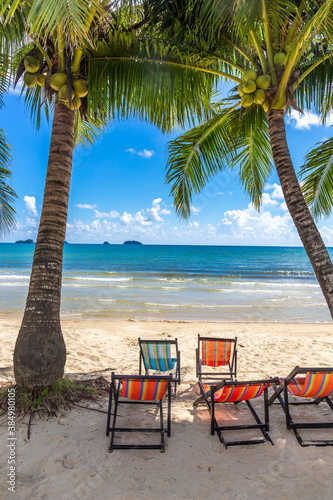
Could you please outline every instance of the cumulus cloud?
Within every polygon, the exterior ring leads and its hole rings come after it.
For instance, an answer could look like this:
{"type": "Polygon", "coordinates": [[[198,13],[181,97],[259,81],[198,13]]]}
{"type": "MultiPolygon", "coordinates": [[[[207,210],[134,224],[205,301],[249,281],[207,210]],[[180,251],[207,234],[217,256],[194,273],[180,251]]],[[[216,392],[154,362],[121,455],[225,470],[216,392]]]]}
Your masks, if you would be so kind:
{"type": "Polygon", "coordinates": [[[109,212],[99,212],[98,210],[94,210],[95,216],[97,219],[102,218],[112,218],[112,219],[120,217],[120,214],[115,210],[113,210],[109,212]]]}
{"type": "Polygon", "coordinates": [[[276,199],[284,199],[284,198],[281,186],[276,183],[272,183],[274,184],[266,184],[264,188],[265,191],[273,190],[274,191],[270,194],[271,198],[276,199]]]}
{"type": "Polygon", "coordinates": [[[83,209],[94,209],[96,206],[97,205],[83,204],[76,204],[75,207],[83,209]]]}
{"type": "Polygon", "coordinates": [[[27,210],[28,210],[29,214],[33,215],[35,217],[39,216],[38,215],[36,208],[36,200],[34,196],[29,196],[25,195],[24,198],[25,205],[27,210]]]}
{"type": "MultiPolygon", "coordinates": [[[[320,117],[316,114],[308,110],[303,114],[302,114],[297,111],[293,109],[291,113],[290,117],[288,117],[287,122],[291,124],[294,128],[299,129],[304,129],[308,130],[314,126],[319,126],[323,125],[320,117]]],[[[329,114],[325,123],[325,126],[333,126],[333,113],[329,114]]]]}
{"type": "Polygon", "coordinates": [[[201,208],[198,208],[192,205],[190,206],[191,212],[194,216],[195,215],[199,214],[201,212],[201,208]]]}
{"type": "Polygon", "coordinates": [[[140,151],[135,150],[137,149],[131,148],[125,149],[125,151],[145,158],[150,158],[156,153],[152,150],[144,149],[140,151]]]}

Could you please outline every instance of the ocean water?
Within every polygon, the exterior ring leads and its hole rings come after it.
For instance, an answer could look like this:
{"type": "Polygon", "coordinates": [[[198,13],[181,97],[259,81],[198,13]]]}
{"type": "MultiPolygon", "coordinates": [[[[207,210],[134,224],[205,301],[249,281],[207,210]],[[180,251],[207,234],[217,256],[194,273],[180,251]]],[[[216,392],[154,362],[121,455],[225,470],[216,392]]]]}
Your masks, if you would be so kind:
{"type": "MultiPolygon", "coordinates": [[[[320,322],[331,321],[328,309],[305,252],[303,248],[279,247],[239,247],[225,246],[99,245],[67,244],[64,250],[64,264],[62,298],[62,317],[103,318],[127,318],[153,320],[250,321],[296,322],[320,322]]],[[[23,314],[27,292],[34,248],[33,244],[5,244],[0,244],[0,314],[23,314]]],[[[333,249],[329,249],[330,255],[333,259],[333,249]]]]}

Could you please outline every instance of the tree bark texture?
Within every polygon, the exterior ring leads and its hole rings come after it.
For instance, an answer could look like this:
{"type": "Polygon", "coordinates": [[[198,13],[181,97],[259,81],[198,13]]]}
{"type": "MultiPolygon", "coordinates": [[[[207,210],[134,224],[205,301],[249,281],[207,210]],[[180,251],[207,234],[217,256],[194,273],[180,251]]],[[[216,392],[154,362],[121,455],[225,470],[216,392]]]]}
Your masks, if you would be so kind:
{"type": "Polygon", "coordinates": [[[316,276],[329,308],[332,317],[333,319],[333,266],[324,243],[308,208],[301,190],[291,159],[286,137],[284,114],[283,110],[278,110],[270,109],[268,113],[269,130],[274,161],[287,207],[293,220],[304,247],[312,265],[316,276]]]}
{"type": "Polygon", "coordinates": [[[64,105],[57,103],[55,107],[42,211],[33,261],[28,295],[24,314],[14,351],[14,372],[17,385],[29,388],[49,385],[63,376],[66,359],[66,349],[60,325],[60,314],[63,248],[65,239],[74,142],[74,130],[75,112],[70,110],[64,105]]]}

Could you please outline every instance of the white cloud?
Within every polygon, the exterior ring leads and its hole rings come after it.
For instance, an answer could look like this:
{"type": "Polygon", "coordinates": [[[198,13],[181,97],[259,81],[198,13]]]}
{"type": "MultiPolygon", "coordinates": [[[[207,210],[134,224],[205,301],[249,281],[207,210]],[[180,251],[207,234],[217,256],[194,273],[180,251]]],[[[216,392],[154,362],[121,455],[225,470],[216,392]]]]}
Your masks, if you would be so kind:
{"type": "Polygon", "coordinates": [[[27,210],[28,210],[29,214],[33,215],[35,217],[39,216],[38,215],[36,208],[36,200],[34,196],[29,196],[25,195],[24,198],[25,205],[27,210]]]}
{"type": "Polygon", "coordinates": [[[237,240],[245,240],[249,242],[256,239],[266,240],[267,243],[276,243],[282,240],[295,240],[296,232],[291,217],[287,211],[282,215],[272,215],[270,211],[263,209],[259,214],[255,209],[251,202],[246,209],[225,211],[224,217],[220,222],[219,226],[222,231],[232,235],[237,240]]]}
{"type": "Polygon", "coordinates": [[[272,184],[267,184],[263,187],[265,191],[274,189],[272,190],[274,191],[270,194],[271,198],[276,199],[284,199],[284,197],[281,186],[276,183],[272,184]]]}
{"type": "Polygon", "coordinates": [[[127,152],[146,158],[150,158],[156,153],[152,150],[144,149],[140,151],[136,151],[134,148],[129,148],[124,150],[127,152]]]}
{"type": "Polygon", "coordinates": [[[275,200],[270,197],[269,193],[264,192],[262,195],[262,196],[261,202],[262,208],[271,207],[275,207],[280,204],[275,200]]]}
{"type": "MultiPolygon", "coordinates": [[[[297,111],[293,109],[291,113],[290,117],[287,118],[287,123],[290,123],[294,128],[299,129],[305,129],[309,130],[313,126],[317,127],[323,125],[320,117],[316,114],[308,110],[303,114],[302,114],[297,111]]],[[[333,113],[328,115],[324,126],[329,126],[333,125],[333,113]]]]}
{"type": "Polygon", "coordinates": [[[194,215],[196,215],[201,212],[201,209],[196,207],[192,205],[190,206],[191,212],[194,215]]]}
{"type": "Polygon", "coordinates": [[[148,219],[151,221],[155,221],[160,222],[163,220],[160,216],[159,214],[161,210],[160,203],[161,205],[162,199],[163,198],[158,198],[152,201],[152,207],[148,209],[147,210],[148,219]]]}
{"type": "Polygon", "coordinates": [[[83,204],[76,204],[75,207],[83,209],[94,209],[96,206],[97,205],[83,204]]]}
{"type": "Polygon", "coordinates": [[[97,210],[95,210],[95,216],[97,219],[102,218],[116,218],[120,217],[120,214],[115,210],[113,210],[109,212],[100,212],[97,210]]]}

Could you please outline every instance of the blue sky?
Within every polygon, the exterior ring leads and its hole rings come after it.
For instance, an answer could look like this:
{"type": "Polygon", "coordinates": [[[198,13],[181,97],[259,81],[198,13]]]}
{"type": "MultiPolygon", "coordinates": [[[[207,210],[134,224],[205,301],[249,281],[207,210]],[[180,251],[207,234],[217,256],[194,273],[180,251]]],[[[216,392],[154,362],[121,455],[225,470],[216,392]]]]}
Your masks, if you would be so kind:
{"type": "MultiPolygon", "coordinates": [[[[74,155],[73,169],[66,240],[73,243],[102,243],[106,240],[112,243],[121,243],[128,239],[137,239],[147,244],[265,245],[280,245],[295,246],[301,243],[285,206],[277,176],[273,173],[265,190],[261,214],[256,213],[234,173],[224,172],[216,176],[206,187],[201,194],[193,198],[193,214],[187,223],[176,217],[168,186],[164,184],[165,148],[168,141],[178,135],[179,131],[166,135],[161,134],[156,127],[134,120],[113,123],[90,150],[77,150],[74,155]]],[[[14,153],[12,185],[19,197],[15,207],[18,215],[18,227],[3,238],[4,242],[36,237],[41,210],[51,128],[45,121],[38,134],[34,129],[22,98],[13,92],[5,98],[6,106],[0,113],[0,124],[5,130],[14,153]]],[[[294,111],[291,118],[286,118],[288,142],[296,170],[301,165],[303,156],[315,143],[331,136],[333,120],[322,127],[316,114],[308,113],[301,117],[294,111]]],[[[333,246],[333,216],[318,223],[326,245],[333,246]]]]}

